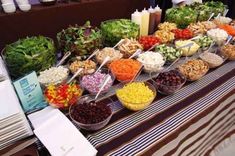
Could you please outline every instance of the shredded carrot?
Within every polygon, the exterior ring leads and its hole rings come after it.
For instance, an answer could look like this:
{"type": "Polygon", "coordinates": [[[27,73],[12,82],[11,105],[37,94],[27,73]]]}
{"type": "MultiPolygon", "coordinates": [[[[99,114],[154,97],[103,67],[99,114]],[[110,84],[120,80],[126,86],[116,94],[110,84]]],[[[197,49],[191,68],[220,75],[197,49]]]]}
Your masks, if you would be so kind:
{"type": "Polygon", "coordinates": [[[128,81],[132,80],[139,70],[141,66],[141,63],[135,60],[131,59],[118,59],[120,60],[113,61],[110,65],[109,67],[114,75],[115,75],[118,80],[123,81],[128,81]]]}
{"type": "Polygon", "coordinates": [[[219,28],[225,30],[229,35],[234,36],[235,36],[235,28],[233,26],[226,24],[222,24],[224,25],[220,25],[219,28]]]}

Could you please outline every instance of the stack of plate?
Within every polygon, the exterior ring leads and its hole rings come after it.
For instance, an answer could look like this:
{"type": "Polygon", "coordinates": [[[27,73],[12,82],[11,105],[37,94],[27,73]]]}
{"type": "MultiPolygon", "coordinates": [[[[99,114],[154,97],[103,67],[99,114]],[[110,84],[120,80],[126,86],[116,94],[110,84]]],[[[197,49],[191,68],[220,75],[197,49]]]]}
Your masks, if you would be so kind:
{"type": "Polygon", "coordinates": [[[28,122],[23,111],[21,107],[18,99],[10,80],[8,76],[7,75],[6,70],[2,67],[4,67],[1,59],[0,57],[0,75],[1,79],[0,84],[0,150],[20,139],[24,138],[33,134],[28,122]]]}

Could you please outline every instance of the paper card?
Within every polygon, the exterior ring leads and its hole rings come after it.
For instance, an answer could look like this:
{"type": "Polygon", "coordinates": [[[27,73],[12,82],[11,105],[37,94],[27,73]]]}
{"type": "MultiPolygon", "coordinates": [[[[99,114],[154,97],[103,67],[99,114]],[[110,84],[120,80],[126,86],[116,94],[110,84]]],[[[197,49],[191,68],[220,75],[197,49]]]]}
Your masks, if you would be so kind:
{"type": "Polygon", "coordinates": [[[44,100],[43,94],[39,82],[37,78],[36,72],[35,71],[17,80],[13,83],[19,98],[21,102],[23,108],[26,113],[32,112],[45,107],[47,106],[47,104],[44,100]]]}

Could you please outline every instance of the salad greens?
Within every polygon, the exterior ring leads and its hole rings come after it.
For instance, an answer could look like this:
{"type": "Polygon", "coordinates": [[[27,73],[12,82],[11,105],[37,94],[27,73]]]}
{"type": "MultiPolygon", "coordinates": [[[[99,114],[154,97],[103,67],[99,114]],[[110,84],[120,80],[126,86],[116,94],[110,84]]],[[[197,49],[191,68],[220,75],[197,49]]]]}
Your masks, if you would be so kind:
{"type": "Polygon", "coordinates": [[[63,30],[57,34],[57,38],[60,47],[63,52],[71,51],[73,53],[79,56],[85,56],[91,54],[95,49],[103,47],[102,46],[102,37],[101,32],[97,27],[93,27],[91,26],[89,21],[88,20],[84,26],[76,26],[78,25],[68,27],[67,29],[63,30]]]}
{"type": "Polygon", "coordinates": [[[210,1],[208,2],[207,2],[203,4],[199,3],[193,3],[195,4],[191,5],[191,8],[197,11],[198,13],[198,21],[204,21],[208,20],[208,19],[212,13],[216,14],[213,16],[216,17],[220,12],[221,14],[222,15],[226,8],[226,4],[225,6],[222,2],[218,1],[210,1]]]}
{"type": "Polygon", "coordinates": [[[216,14],[213,16],[216,17],[220,12],[222,15],[226,8],[226,5],[219,1],[208,1],[210,2],[200,3],[195,3],[189,6],[185,6],[176,8],[171,8],[166,11],[166,21],[174,23],[176,23],[179,28],[183,28],[187,27],[190,23],[194,23],[198,21],[204,21],[208,20],[208,19],[212,13],[216,14]]]}
{"type": "Polygon", "coordinates": [[[195,23],[197,20],[197,12],[188,6],[183,7],[171,8],[166,11],[166,21],[173,23],[176,23],[179,28],[185,28],[191,23],[195,23]]]}
{"type": "Polygon", "coordinates": [[[132,38],[136,39],[138,37],[139,33],[139,26],[131,21],[132,20],[126,19],[117,19],[115,20],[111,20],[105,21],[101,23],[101,29],[104,40],[104,42],[105,46],[109,46],[111,47],[113,46],[122,39],[127,38],[132,38]]]}
{"type": "Polygon", "coordinates": [[[56,59],[55,47],[53,42],[51,39],[41,36],[35,36],[33,37],[29,37],[22,39],[19,40],[13,43],[6,46],[3,52],[3,57],[5,61],[8,68],[9,72],[13,79],[18,78],[32,71],[36,71],[36,72],[44,70],[50,67],[55,63],[56,59]]]}

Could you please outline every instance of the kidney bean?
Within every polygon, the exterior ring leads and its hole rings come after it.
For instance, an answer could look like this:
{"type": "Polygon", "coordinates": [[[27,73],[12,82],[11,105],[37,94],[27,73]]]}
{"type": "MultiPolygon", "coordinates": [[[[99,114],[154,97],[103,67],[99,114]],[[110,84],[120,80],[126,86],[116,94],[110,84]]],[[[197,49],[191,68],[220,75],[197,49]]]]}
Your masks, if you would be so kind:
{"type": "Polygon", "coordinates": [[[159,91],[165,94],[171,94],[178,90],[180,87],[181,89],[182,84],[185,82],[185,78],[176,70],[172,70],[167,72],[161,73],[154,79],[156,83],[157,87],[159,91]]]}
{"type": "Polygon", "coordinates": [[[103,103],[99,103],[89,102],[91,103],[87,103],[79,104],[74,106],[72,112],[71,110],[71,115],[73,119],[81,123],[86,124],[93,124],[101,122],[108,118],[111,114],[111,108],[105,104],[103,103]]]}

